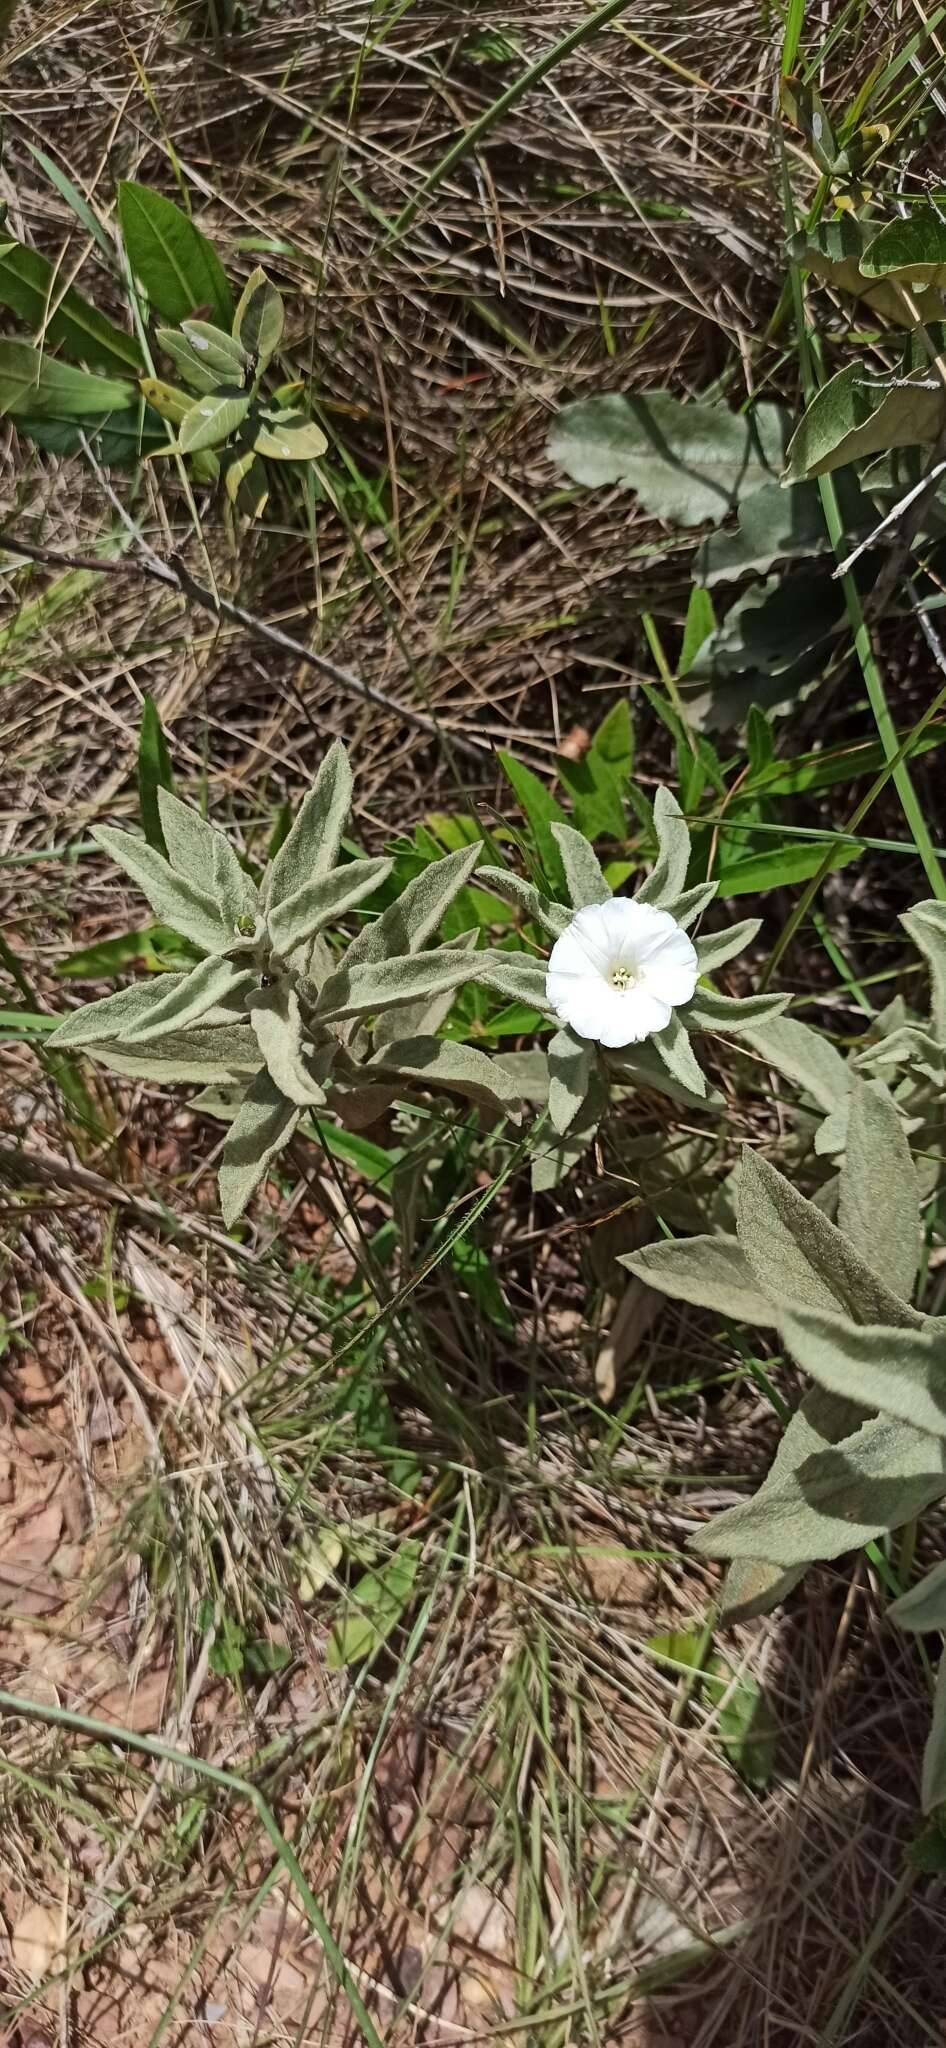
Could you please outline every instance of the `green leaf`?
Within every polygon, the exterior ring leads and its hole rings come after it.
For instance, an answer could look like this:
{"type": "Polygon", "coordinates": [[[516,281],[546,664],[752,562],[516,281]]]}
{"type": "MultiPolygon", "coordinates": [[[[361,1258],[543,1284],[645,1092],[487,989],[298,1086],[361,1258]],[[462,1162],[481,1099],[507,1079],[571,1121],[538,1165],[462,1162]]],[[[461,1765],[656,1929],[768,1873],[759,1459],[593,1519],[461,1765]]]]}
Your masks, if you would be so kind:
{"type": "Polygon", "coordinates": [[[261,367],[265,367],[278,349],[283,334],[284,310],[281,295],[269,281],[261,267],[256,267],[250,275],[239,300],[233,320],[233,335],[261,367]]]}
{"type": "Polygon", "coordinates": [[[56,1027],[49,1042],[60,1047],[95,1045],[122,1036],[138,1022],[146,1023],[157,1007],[163,1004],[167,997],[180,991],[188,980],[186,973],[163,975],[157,980],[132,984],[69,1013],[56,1027]]]}
{"type": "Polygon", "coordinates": [[[286,460],[297,461],[318,459],[328,451],[328,441],[321,428],[302,413],[291,411],[281,415],[262,418],[256,429],[253,445],[257,453],[262,457],[278,461],[286,460]]]}
{"type": "Polygon", "coordinates": [[[118,188],[118,210],[122,236],[131,269],[144,288],[154,309],[165,319],[178,323],[204,305],[209,307],[217,325],[229,329],[233,306],[226,278],[215,250],[184,212],[167,198],[137,183],[121,182],[118,188]]]}
{"type": "MultiPolygon", "coordinates": [[[[802,483],[786,490],[773,481],[745,498],[739,509],[736,531],[717,531],[706,538],[698,549],[694,569],[698,583],[709,587],[750,573],[763,574],[778,560],[811,556],[826,549],[829,544],[819,493],[815,487],[802,483]]],[[[713,619],[702,640],[706,640],[715,623],[713,619]]],[[[681,664],[680,675],[689,672],[681,664]]]]}
{"type": "Polygon", "coordinates": [[[838,1222],[860,1256],[888,1281],[894,1293],[908,1300],[912,1294],[920,1256],[921,1236],[919,1186],[901,1116],[884,1083],[853,1080],[847,1126],[846,1153],[839,1184],[838,1222]]]}
{"type": "Polygon", "coordinates": [[[299,1107],[285,1098],[267,1071],[263,1069],[251,1082],[225,1139],[218,1177],[222,1213],[228,1229],[238,1220],[271,1161],[289,1140],[301,1114],[299,1107]]]}
{"type": "Polygon", "coordinates": [[[799,1564],[835,1558],[906,1522],[946,1492],[946,1443],[900,1423],[872,1418],[833,1445],[806,1452],[790,1471],[772,1473],[753,1499],[725,1512],[691,1538],[689,1546],[705,1556],[759,1558],[785,1569],[799,1564]]]}
{"type": "Polygon", "coordinates": [[[558,1187],[581,1159],[593,1141],[607,1105],[606,1091],[596,1075],[580,1110],[566,1133],[562,1135],[543,1132],[536,1141],[532,1154],[531,1184],[534,1192],[546,1192],[558,1187]]]}
{"type": "Polygon", "coordinates": [[[662,786],[657,789],[654,805],[654,821],[658,843],[658,857],[654,867],[637,893],[636,901],[660,908],[669,908],[683,891],[690,854],[690,836],[686,821],[676,800],[668,789],[662,786]]]}
{"type": "MultiPolygon", "coordinates": [[[[861,259],[861,269],[867,277],[888,277],[894,273],[903,273],[919,305],[922,319],[928,317],[926,291],[915,291],[916,284],[941,286],[946,284],[946,226],[937,207],[928,204],[911,209],[905,218],[895,218],[871,240],[861,259]]],[[[929,316],[937,320],[941,315],[935,309],[929,316]]]]}
{"type": "MultiPolygon", "coordinates": [[[[372,1035],[375,1048],[380,1053],[395,1039],[435,1036],[445,1023],[454,1004],[456,990],[449,988],[411,1004],[404,1005],[376,1019],[372,1035]]],[[[478,933],[474,930],[444,941],[444,947],[466,953],[475,949],[478,933]]],[[[346,965],[350,957],[346,954],[346,965]]]]}
{"type": "Polygon", "coordinates": [[[492,949],[477,955],[477,979],[496,992],[511,1001],[525,1004],[541,1013],[548,1014],[549,1008],[546,996],[547,963],[522,953],[492,949]]]}
{"type": "Polygon", "coordinates": [[[470,955],[445,946],[425,954],[357,964],[350,967],[346,964],[329,976],[320,993],[315,1015],[322,1022],[381,1011],[456,987],[469,980],[484,980],[483,965],[490,958],[488,954],[470,955]]]}
{"type": "Polygon", "coordinates": [[[695,942],[700,975],[710,973],[744,950],[758,934],[762,923],[762,919],[748,919],[718,932],[701,936],[695,942]]]}
{"type": "Polygon", "coordinates": [[[729,997],[709,988],[698,985],[695,995],[682,1011],[688,1028],[699,1031],[723,1032],[731,1036],[741,1036],[747,1029],[755,1027],[780,1014],[789,1000],[788,996],[772,995],[759,995],[742,998],[729,997]]]}
{"type": "Polygon", "coordinates": [[[142,1047],[126,1048],[118,1043],[98,1044],[88,1047],[88,1055],[118,1074],[169,1084],[180,1082],[225,1084],[256,1072],[260,1065],[259,1047],[249,1024],[234,1024],[219,1026],[199,1026],[187,1031],[173,1032],[142,1047]]]}
{"type": "Polygon", "coordinates": [[[611,892],[593,850],[584,834],[565,824],[552,822],[551,832],[560,852],[565,874],[566,885],[572,906],[576,909],[610,900],[611,892]]]}
{"type": "Polygon", "coordinates": [[[693,886],[667,902],[664,906],[682,928],[687,929],[694,923],[717,895],[717,882],[707,882],[693,886]]]}
{"type": "Polygon", "coordinates": [[[478,881],[504,900],[523,910],[530,920],[540,924],[554,937],[559,936],[571,922],[572,912],[569,907],[555,902],[532,884],[512,871],[487,866],[479,871],[478,881]]]}
{"type": "Polygon", "coordinates": [[[144,693],[138,751],[138,790],[142,825],[147,843],[166,859],[168,853],[158,805],[158,789],[173,792],[173,771],[166,739],[153,697],[144,693]]]}
{"type": "Polygon", "coordinates": [[[904,1630],[914,1633],[946,1631],[946,1560],[936,1565],[915,1585],[893,1602],[888,1609],[888,1617],[904,1630]]]}
{"type": "Polygon", "coordinates": [[[48,154],[25,137],[28,149],[106,259],[110,265],[114,260],[114,245],[97,216],[73,183],[48,154]]]}
{"type": "Polygon", "coordinates": [[[356,860],[328,871],[307,883],[272,908],[269,913],[268,924],[274,946],[285,956],[372,893],[385,881],[393,866],[393,859],[383,858],[356,860]]]}
{"type": "Polygon", "coordinates": [[[521,1092],[500,1060],[491,1058],[476,1047],[419,1034],[386,1043],[381,1052],[372,1058],[368,1071],[422,1085],[454,1092],[483,1106],[495,1116],[504,1116],[517,1123],[521,1092]]]}
{"type": "Polygon", "coordinates": [[[946,1321],[938,1319],[913,1330],[855,1324],[842,1315],[821,1310],[799,1309],[782,1314],[782,1335],[796,1362],[829,1392],[854,1401],[863,1408],[880,1412],[936,1437],[946,1437],[946,1321]]]}
{"type": "Polygon", "coordinates": [[[535,774],[506,751],[499,749],[496,754],[499,764],[529,825],[542,868],[555,896],[563,896],[565,889],[565,874],[561,854],[551,829],[553,822],[564,826],[568,821],[560,805],[535,774]]]}
{"type": "Polygon", "coordinates": [[[215,370],[180,329],[160,327],[156,331],[156,341],[162,352],[170,358],[178,373],[191,390],[201,393],[215,392],[225,379],[220,371],[215,370]]]}
{"type": "Polygon", "coordinates": [[[329,1066],[324,1055],[315,1063],[305,1058],[302,1021],[298,996],[288,984],[281,983],[268,989],[258,989],[249,1005],[250,1017],[259,1047],[269,1075],[280,1094],[299,1107],[320,1106],[327,1100],[323,1083],[329,1066]]]}
{"type": "Polygon", "coordinates": [[[335,866],[352,797],[352,774],[346,751],[340,741],[335,741],[321,763],[311,789],[303,801],[292,828],[267,872],[264,885],[265,900],[271,908],[283,903],[305,885],[319,878],[335,866]]]}
{"type": "Polygon", "coordinates": [[[736,1559],[728,1567],[720,1597],[721,1618],[729,1624],[756,1618],[782,1604],[803,1576],[807,1567],[803,1564],[792,1567],[786,1571],[758,1559],[736,1559]]]}
{"type": "Polygon", "coordinates": [[[688,1033],[679,1011],[673,1010],[669,1023],[662,1030],[653,1034],[650,1043],[673,1080],[698,1098],[706,1095],[706,1080],[693,1052],[688,1033]]]}
{"type": "MultiPolygon", "coordinates": [[[[681,679],[689,674],[700,650],[717,627],[717,620],[712,600],[706,590],[695,581],[690,592],[682,642],[677,667],[677,674],[681,679]]],[[[708,544],[703,543],[697,557],[697,564],[701,561],[704,547],[708,544]]]]}
{"type": "Polygon", "coordinates": [[[791,481],[816,477],[854,460],[895,448],[934,442],[946,423],[946,391],[925,371],[915,371],[892,386],[880,383],[866,364],[850,363],[825,383],[810,404],[791,441],[787,459],[786,480],[791,481]]]}
{"type": "Polygon", "coordinates": [[[0,338],[0,416],[34,416],[38,419],[85,421],[127,407],[135,397],[133,384],[111,377],[99,376],[59,361],[28,343],[0,338]]]}
{"type": "Polygon", "coordinates": [[[675,525],[690,526],[725,516],[745,496],[777,475],[784,443],[784,412],[771,404],[759,404],[750,415],[730,412],[725,406],[701,401],[680,401],[665,391],[626,395],[614,393],[574,402],[561,411],[548,439],[548,456],[580,484],[595,486],[620,484],[635,491],[646,511],[675,525]]]}
{"type": "Polygon", "coordinates": [[[43,256],[15,241],[0,248],[0,304],[11,308],[50,347],[62,346],[70,355],[94,369],[123,373],[135,373],[145,368],[138,343],[104,316],[74,287],[65,287],[57,268],[43,256]]]}
{"type": "Polygon", "coordinates": [[[734,1674],[720,1657],[712,1657],[705,1665],[702,1689],[709,1705],[716,1710],[715,1723],[718,1738],[732,1765],[746,1781],[760,1789],[766,1789],[775,1770],[778,1730],[767,1696],[756,1680],[749,1673],[734,1674]]]}
{"type": "Polygon", "coordinates": [[[145,896],[158,919],[169,924],[207,952],[225,951],[232,939],[211,896],[180,875],[146,842],[114,828],[92,827],[92,837],[135,882],[145,896]]]}
{"type": "Polygon", "coordinates": [[[743,1151],[738,1190],[737,1223],[739,1242],[762,1289],[782,1313],[807,1308],[850,1316],[855,1322],[887,1324],[892,1328],[917,1327],[921,1319],[914,1310],[896,1297],[856,1253],[847,1238],[814,1203],[807,1201],[771,1163],[747,1147],[743,1151]]]}
{"type": "Polygon", "coordinates": [[[560,755],[556,761],[559,778],[572,798],[575,822],[581,833],[591,841],[603,836],[620,841],[626,836],[627,826],[623,796],[630,775],[633,757],[633,736],[628,698],[620,698],[602,723],[585,753],[577,762],[560,755]]]}
{"type": "Polygon", "coordinates": [[[924,1813],[930,1813],[946,1800],[946,1652],[939,1661],[934,1694],[932,1726],[924,1751],[921,1784],[921,1804],[924,1813]]]}
{"type": "Polygon", "coordinates": [[[851,1074],[844,1059],[830,1039],[791,1016],[779,1015],[743,1031],[740,1035],[765,1062],[792,1081],[824,1111],[829,1114],[845,1101],[851,1089],[851,1074]]]}
{"type": "Polygon", "coordinates": [[[141,929],[126,931],[86,948],[78,949],[56,964],[55,972],[60,977],[79,980],[112,979],[135,963],[140,963],[151,974],[195,964],[200,956],[196,948],[165,925],[150,925],[141,929]]]}
{"type": "Polygon", "coordinates": [[[581,1039],[567,1027],[563,1027],[552,1038],[548,1047],[548,1094],[550,1121],[554,1131],[561,1136],[569,1129],[584,1104],[595,1068],[594,1047],[587,1041],[581,1039]]]}
{"type": "Polygon", "coordinates": [[[481,1246],[470,1243],[468,1239],[461,1237],[452,1245],[449,1256],[451,1265],[474,1304],[499,1328],[511,1336],[515,1331],[515,1324],[505,1300],[489,1255],[481,1246]]]}
{"type": "Polygon", "coordinates": [[[862,849],[855,845],[834,844],[830,841],[789,841],[765,851],[751,854],[732,861],[724,860],[718,879],[718,890],[722,901],[746,894],[758,894],[806,880],[820,871],[827,858],[831,872],[861,857],[862,849]]]}
{"type": "Polygon", "coordinates": [[[940,1044],[946,1044],[946,905],[936,901],[924,901],[901,915],[900,921],[910,938],[927,960],[930,972],[931,988],[931,1026],[933,1035],[940,1044]]]}
{"type": "Polygon", "coordinates": [[[249,519],[259,518],[268,500],[268,488],[264,466],[251,448],[238,453],[227,464],[225,476],[225,486],[228,499],[249,519]]]}
{"type": "Polygon", "coordinates": [[[232,383],[243,384],[248,367],[247,353],[235,338],[207,321],[196,319],[182,320],[180,332],[200,361],[210,371],[232,383]]]}
{"type": "Polygon", "coordinates": [[[352,942],[345,956],[346,967],[394,956],[418,953],[439,928],[445,913],[477,867],[483,844],[478,841],[431,863],[402,890],[396,901],[387,907],[380,917],[365,925],[352,942]]]}
{"type": "Polygon", "coordinates": [[[150,985],[155,1001],[149,1010],[127,1024],[119,1034],[124,1046],[143,1043],[173,1030],[183,1030],[205,1018],[208,1012],[222,1004],[233,1010],[240,1005],[256,979],[250,970],[239,970],[227,959],[212,956],[197,965],[183,977],[165,976],[150,985]],[[168,985],[171,980],[177,985],[172,988],[168,985]]]}
{"type": "MultiPolygon", "coordinates": [[[[863,259],[872,235],[871,225],[846,212],[836,220],[821,222],[811,229],[800,231],[790,238],[786,251],[791,259],[820,279],[863,300],[878,321],[909,327],[917,325],[903,295],[894,282],[865,270],[863,259]]],[[[917,297],[912,292],[912,270],[907,282],[924,319],[938,321],[946,317],[946,303],[940,293],[926,289],[917,297]]]]}
{"type": "Polygon", "coordinates": [[[713,1310],[736,1321],[772,1328],[777,1322],[777,1312],[771,1300],[761,1290],[737,1238],[722,1234],[659,1242],[619,1256],[618,1262],[647,1284],[670,1297],[713,1310]]]}
{"type": "Polygon", "coordinates": [[[235,396],[217,392],[201,396],[191,405],[178,429],[178,446],[182,453],[192,453],[202,449],[216,447],[226,442],[237,430],[249,411],[250,399],[248,395],[235,396]]]}
{"type": "Polygon", "coordinates": [[[412,1597],[421,1557],[421,1546],[415,1538],[406,1538],[388,1561],[374,1570],[364,1574],[347,1597],[343,1613],[334,1624],[326,1649],[326,1665],[332,1671],[363,1661],[377,1652],[394,1630],[412,1597]]]}
{"type": "Polygon", "coordinates": [[[239,920],[251,918],[255,924],[258,908],[258,892],[252,880],[242,867],[225,834],[202,817],[196,809],[182,801],[168,788],[161,786],[157,792],[157,808],[171,868],[186,882],[212,895],[221,928],[231,946],[240,934],[239,920]]]}

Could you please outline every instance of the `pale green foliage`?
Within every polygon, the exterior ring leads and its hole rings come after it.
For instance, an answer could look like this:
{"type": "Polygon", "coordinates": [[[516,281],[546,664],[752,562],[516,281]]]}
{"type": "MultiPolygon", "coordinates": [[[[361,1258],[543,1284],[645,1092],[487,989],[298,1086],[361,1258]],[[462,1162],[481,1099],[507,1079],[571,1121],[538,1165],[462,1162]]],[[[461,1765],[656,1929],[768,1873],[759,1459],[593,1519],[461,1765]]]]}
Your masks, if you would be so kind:
{"type": "Polygon", "coordinates": [[[548,454],[579,484],[595,486],[618,484],[634,490],[649,513],[681,525],[694,525],[708,519],[721,520],[744,497],[777,478],[785,440],[785,414],[776,406],[762,402],[749,414],[732,412],[723,404],[697,401],[683,402],[664,391],[630,394],[613,393],[576,401],[561,410],[549,436],[548,454]]]}

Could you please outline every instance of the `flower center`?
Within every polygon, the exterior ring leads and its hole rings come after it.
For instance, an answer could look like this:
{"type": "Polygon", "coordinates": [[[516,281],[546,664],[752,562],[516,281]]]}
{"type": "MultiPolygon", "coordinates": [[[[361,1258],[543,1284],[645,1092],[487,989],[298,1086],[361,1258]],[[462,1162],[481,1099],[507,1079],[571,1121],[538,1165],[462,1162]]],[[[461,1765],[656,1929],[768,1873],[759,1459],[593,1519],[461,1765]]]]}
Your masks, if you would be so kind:
{"type": "Polygon", "coordinates": [[[625,963],[617,963],[611,967],[608,977],[611,987],[620,992],[625,992],[631,989],[636,985],[638,977],[634,967],[625,963]]]}

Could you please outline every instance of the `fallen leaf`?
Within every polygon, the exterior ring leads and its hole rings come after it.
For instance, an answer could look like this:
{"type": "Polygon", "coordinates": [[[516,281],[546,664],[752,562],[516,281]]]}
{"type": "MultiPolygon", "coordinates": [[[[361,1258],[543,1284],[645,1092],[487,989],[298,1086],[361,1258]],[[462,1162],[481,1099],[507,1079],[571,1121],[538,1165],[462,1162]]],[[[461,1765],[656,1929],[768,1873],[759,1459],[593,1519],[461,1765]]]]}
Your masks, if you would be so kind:
{"type": "Polygon", "coordinates": [[[39,1903],[30,1906],[14,1926],[10,1944],[13,1960],[17,1968],[35,1983],[40,1982],[64,1965],[64,1957],[59,1947],[60,1913],[51,1907],[39,1903]]]}

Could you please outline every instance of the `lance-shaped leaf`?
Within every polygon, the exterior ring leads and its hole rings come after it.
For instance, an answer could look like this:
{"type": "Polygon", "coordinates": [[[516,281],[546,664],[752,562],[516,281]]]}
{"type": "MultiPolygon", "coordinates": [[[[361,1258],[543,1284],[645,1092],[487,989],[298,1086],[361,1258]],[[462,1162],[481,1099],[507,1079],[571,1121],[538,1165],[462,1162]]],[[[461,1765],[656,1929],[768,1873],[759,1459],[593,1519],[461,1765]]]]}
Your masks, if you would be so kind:
{"type": "Polygon", "coordinates": [[[204,360],[203,356],[179,329],[160,327],[156,331],[156,340],[163,353],[170,357],[176,369],[193,391],[204,393],[215,391],[222,381],[221,373],[204,360]]]}
{"type": "Polygon", "coordinates": [[[567,1132],[561,1135],[543,1132],[538,1137],[532,1155],[531,1185],[535,1193],[550,1191],[559,1185],[579,1162],[592,1143],[607,1105],[606,1093],[599,1079],[595,1075],[581,1109],[567,1132]]]}
{"type": "Polygon", "coordinates": [[[845,1061],[831,1040],[791,1016],[777,1015],[742,1030],[739,1034],[766,1062],[795,1083],[825,1112],[832,1113],[848,1096],[851,1085],[851,1075],[845,1061]]]}
{"type": "Polygon", "coordinates": [[[459,953],[453,948],[442,947],[426,954],[357,964],[351,967],[346,963],[328,978],[322,989],[315,1014],[319,1022],[334,1021],[388,1009],[462,985],[466,981],[483,979],[482,964],[488,956],[459,953]]]}
{"type": "Polygon", "coordinates": [[[929,965],[931,985],[931,1023],[933,1035],[940,1044],[946,1043],[946,905],[935,901],[927,901],[917,905],[902,915],[900,920],[911,939],[923,954],[929,965]]]}
{"type": "Polygon", "coordinates": [[[265,366],[279,347],[284,325],[284,310],[281,295],[268,279],[260,266],[251,273],[237,306],[233,322],[233,334],[243,347],[261,366],[265,366]]]}
{"type": "Polygon", "coordinates": [[[685,1022],[690,1029],[725,1033],[730,1036],[739,1036],[780,1015],[790,999],[787,995],[759,995],[742,998],[729,997],[711,989],[699,986],[693,999],[684,1009],[685,1022]]]}
{"type": "Polygon", "coordinates": [[[695,1091],[673,1076],[657,1049],[655,1039],[650,1039],[605,1055],[608,1068],[616,1080],[625,1084],[653,1089],[665,1095],[671,1100],[687,1107],[702,1108],[721,1099],[715,1091],[708,1091],[705,1078],[701,1071],[699,1092],[695,1091]]]}
{"type": "Polygon", "coordinates": [[[612,893],[590,844],[583,834],[566,824],[552,822],[550,828],[561,854],[567,888],[572,906],[576,909],[609,900],[612,893]]]}
{"type": "Polygon", "coordinates": [[[659,1032],[654,1034],[650,1042],[672,1079],[698,1097],[706,1095],[706,1080],[692,1050],[688,1033],[678,1011],[672,1011],[669,1023],[659,1032]]]}
{"type": "Polygon", "coordinates": [[[247,354],[237,339],[207,321],[196,319],[187,319],[181,322],[181,332],[207,367],[225,377],[232,383],[242,383],[248,366],[247,354]]]}
{"type": "Polygon", "coordinates": [[[340,741],[336,741],[323,759],[310,792],[306,796],[289,833],[268,870],[264,885],[264,893],[271,910],[287,900],[306,884],[319,878],[335,866],[352,797],[352,774],[347,754],[340,741]]]}
{"type": "Polygon", "coordinates": [[[403,889],[395,902],[356,935],[345,955],[345,965],[351,967],[391,957],[417,954],[438,929],[447,909],[476,869],[483,847],[478,842],[430,863],[403,889]]]}
{"type": "Polygon", "coordinates": [[[901,1025],[878,1043],[857,1056],[856,1065],[860,1068],[885,1067],[901,1067],[919,1074],[941,1087],[946,1081],[946,1046],[920,1027],[901,1025]]]}
{"type": "Polygon", "coordinates": [[[153,990],[159,999],[151,1009],[124,1027],[120,1035],[124,1045],[142,1044],[171,1030],[182,1031],[206,1018],[216,1005],[225,1003],[229,1006],[244,999],[257,979],[251,970],[238,970],[232,962],[219,956],[210,956],[181,978],[178,986],[162,994],[163,976],[153,990]]]}
{"type": "Polygon", "coordinates": [[[547,963],[524,954],[498,950],[490,950],[478,955],[480,972],[478,978],[497,993],[543,1012],[548,1012],[549,1007],[546,995],[547,963]]]}
{"type": "Polygon", "coordinates": [[[658,858],[650,874],[637,892],[636,901],[667,909],[673,899],[679,897],[684,888],[690,852],[690,835],[683,813],[669,790],[662,786],[657,791],[654,804],[654,822],[658,843],[658,858]]]}
{"type": "MultiPolygon", "coordinates": [[[[456,991],[452,987],[409,1005],[405,1005],[378,1017],[374,1025],[372,1034],[375,1050],[380,1053],[394,1038],[435,1037],[445,1022],[453,1005],[456,991]]],[[[475,951],[478,938],[478,926],[470,931],[459,934],[444,943],[444,949],[461,952],[475,951]]]]}
{"type": "Polygon", "coordinates": [[[745,1148],[739,1176],[737,1228],[740,1243],[762,1289],[784,1310],[803,1308],[843,1313],[857,1322],[887,1324],[893,1328],[918,1326],[923,1318],[890,1291],[856,1252],[846,1237],[815,1204],[805,1199],[769,1161],[745,1148]]]}
{"type": "Polygon", "coordinates": [[[147,842],[115,828],[97,826],[92,828],[92,837],[135,882],[147,899],[159,921],[167,924],[207,952],[221,952],[229,946],[232,936],[211,896],[174,870],[147,842]]]}
{"type": "Polygon", "coordinates": [[[591,1043],[580,1038],[568,1027],[563,1027],[554,1036],[548,1045],[548,1096],[550,1120],[553,1130],[561,1136],[569,1129],[585,1102],[594,1070],[594,1049],[591,1043]]]}
{"type": "Polygon", "coordinates": [[[932,1724],[924,1751],[921,1782],[921,1806],[925,1814],[931,1813],[946,1800],[946,1651],[940,1659],[935,1682],[932,1724]]]}
{"type": "Polygon", "coordinates": [[[304,1055],[303,1028],[298,996],[286,982],[267,989],[258,990],[250,1007],[250,1018],[266,1068],[280,1094],[299,1107],[324,1105],[326,1096],[323,1084],[328,1068],[324,1056],[312,1066],[304,1055]]]}
{"type": "Polygon", "coordinates": [[[514,1087],[516,1099],[544,1105],[549,1097],[549,1072],[546,1054],[538,1048],[523,1052],[494,1055],[494,1062],[498,1061],[506,1072],[514,1087]]]}
{"type": "Polygon", "coordinates": [[[858,1324],[841,1315],[821,1310],[786,1311],[782,1319],[783,1338],[797,1363],[827,1390],[941,1438],[946,1436],[946,1321],[931,1319],[919,1328],[904,1329],[858,1324]]]}
{"type": "Polygon", "coordinates": [[[572,912],[567,906],[557,903],[515,872],[487,866],[479,871],[478,884],[485,887],[505,901],[523,910],[530,919],[540,924],[554,937],[559,936],[571,922],[572,912]]]}
{"type": "Polygon", "coordinates": [[[888,1609],[888,1617],[904,1630],[914,1633],[946,1631],[946,1560],[936,1565],[915,1585],[893,1602],[888,1609]]]}
{"type": "Polygon", "coordinates": [[[270,909],[267,922],[274,946],[280,952],[287,955],[373,892],[389,875],[394,862],[387,857],[354,861],[333,869],[306,883],[293,894],[270,909]]]}
{"type": "Polygon", "coordinates": [[[186,1082],[227,1082],[256,1072],[261,1064],[259,1048],[250,1025],[233,1024],[224,1026],[201,1025],[186,1031],[172,1032],[143,1046],[126,1047],[119,1041],[89,1046],[88,1055],[110,1070],[130,1077],[172,1084],[186,1082]]]}
{"type": "Polygon", "coordinates": [[[263,1069],[250,1084],[225,1140],[218,1176],[222,1214],[229,1229],[238,1219],[273,1158],[279,1153],[292,1135],[301,1113],[299,1107],[285,1098],[267,1070],[263,1069]]]}
{"type": "Polygon", "coordinates": [[[620,1256],[618,1261],[643,1282],[672,1298],[707,1308],[734,1320],[760,1327],[776,1326],[777,1311],[760,1287],[736,1237],[721,1234],[658,1242],[620,1256]]]}
{"type": "Polygon", "coordinates": [[[703,975],[713,971],[744,950],[757,935],[761,927],[762,919],[747,919],[722,931],[701,936],[695,942],[700,974],[703,975]]]}
{"type": "MultiPolygon", "coordinates": [[[[810,1389],[787,1424],[762,1491],[777,1484],[816,1453],[852,1434],[866,1418],[861,1410],[817,1387],[810,1389]]],[[[784,1600],[806,1572],[808,1559],[784,1569],[760,1558],[738,1557],[729,1564],[721,1595],[721,1611],[728,1620],[744,1620],[767,1612],[784,1600]]]]}
{"type": "Polygon", "coordinates": [[[151,981],[135,983],[72,1012],[63,1019],[49,1037],[49,1044],[61,1048],[101,1044],[123,1036],[139,1022],[145,1022],[163,1002],[167,994],[182,989],[189,977],[183,973],[173,973],[151,981]]]}
{"type": "Polygon", "coordinates": [[[784,1569],[800,1564],[834,1558],[911,1519],[946,1491],[946,1442],[897,1422],[873,1418],[834,1445],[807,1454],[789,1471],[771,1475],[753,1499],[725,1512],[690,1539],[691,1548],[707,1556],[760,1558],[784,1569]]]}
{"type": "Polygon", "coordinates": [[[857,1078],[853,1083],[847,1129],[845,1161],[839,1178],[838,1223],[864,1261],[883,1276],[896,1295],[909,1299],[914,1288],[921,1247],[919,1185],[901,1115],[883,1082],[865,1082],[857,1078]]]}
{"type": "Polygon", "coordinates": [[[429,1036],[417,1036],[391,1042],[370,1063],[370,1071],[381,1070],[384,1074],[418,1084],[455,1092],[485,1107],[494,1115],[507,1117],[516,1123],[519,1119],[519,1093],[501,1063],[474,1047],[429,1036]]]}
{"type": "Polygon", "coordinates": [[[191,453],[221,445],[231,438],[247,416],[251,402],[248,394],[236,395],[223,391],[204,394],[196,399],[181,421],[178,430],[178,447],[182,452],[191,453]]]}
{"type": "Polygon", "coordinates": [[[202,890],[209,890],[217,902],[222,923],[235,935],[240,917],[255,917],[258,909],[258,891],[251,878],[242,867],[227,836],[165,787],[157,792],[158,810],[169,861],[176,873],[202,890]]]}
{"type": "Polygon", "coordinates": [[[706,882],[694,886],[669,899],[662,905],[683,929],[688,929],[697,919],[713,900],[717,893],[719,885],[715,882],[706,882]]]}

